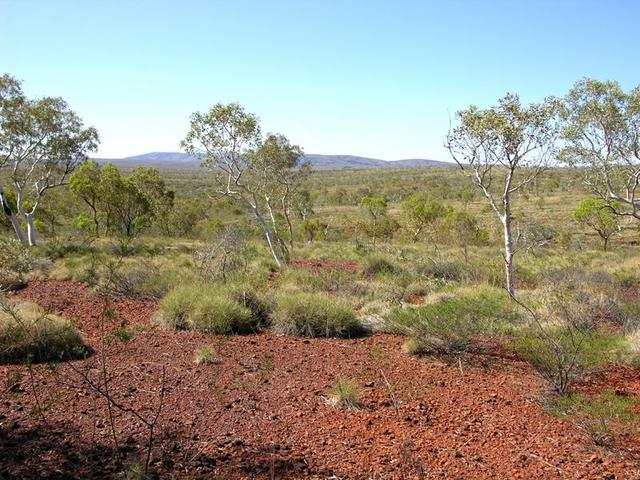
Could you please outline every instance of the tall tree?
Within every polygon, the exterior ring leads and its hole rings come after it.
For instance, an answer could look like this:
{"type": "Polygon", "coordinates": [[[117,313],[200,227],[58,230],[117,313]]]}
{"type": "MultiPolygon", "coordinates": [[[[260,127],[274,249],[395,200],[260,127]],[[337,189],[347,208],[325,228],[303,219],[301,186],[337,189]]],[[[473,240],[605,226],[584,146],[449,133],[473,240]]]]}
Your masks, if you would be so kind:
{"type": "MultiPolygon", "coordinates": [[[[36,245],[36,232],[34,222],[34,216],[43,197],[48,190],[66,184],[69,176],[87,157],[88,152],[94,151],[98,143],[98,134],[94,128],[84,128],[82,121],[61,98],[47,97],[35,100],[28,100],[21,91],[20,84],[7,75],[0,78],[0,89],[2,93],[0,109],[0,153],[3,176],[7,177],[14,193],[17,216],[23,218],[27,225],[28,241],[30,245],[36,245]]],[[[13,224],[19,238],[25,239],[18,223],[13,224]]],[[[7,207],[3,194],[3,207],[7,207]]]]}
{"type": "Polygon", "coordinates": [[[546,168],[555,148],[557,136],[557,106],[555,101],[549,100],[542,103],[523,107],[517,95],[507,94],[493,107],[483,110],[473,106],[457,113],[458,124],[447,135],[445,145],[463,173],[467,174],[483,193],[502,225],[504,236],[504,259],[507,291],[513,298],[515,294],[514,245],[512,231],[512,202],[514,193],[524,188],[546,168]]]}
{"type": "Polygon", "coordinates": [[[90,160],[80,165],[69,178],[69,186],[74,195],[85,203],[91,211],[92,218],[94,225],[94,233],[96,237],[100,235],[100,223],[99,219],[100,199],[100,183],[101,167],[96,160],[90,160]]]}
{"type": "Polygon", "coordinates": [[[640,193],[638,189],[640,182],[640,85],[626,94],[618,83],[609,81],[605,82],[589,79],[583,79],[575,84],[565,98],[562,113],[565,124],[561,134],[567,145],[562,149],[560,158],[570,165],[580,167],[585,185],[607,203],[617,202],[619,207],[612,210],[618,215],[630,217],[640,220],[640,193]]]}

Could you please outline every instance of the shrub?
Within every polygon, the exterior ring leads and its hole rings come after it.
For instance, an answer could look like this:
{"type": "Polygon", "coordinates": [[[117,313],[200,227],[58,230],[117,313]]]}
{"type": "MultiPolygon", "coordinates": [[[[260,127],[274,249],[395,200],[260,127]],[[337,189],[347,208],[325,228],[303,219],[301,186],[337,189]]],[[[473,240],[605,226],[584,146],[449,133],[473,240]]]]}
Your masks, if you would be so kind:
{"type": "MultiPolygon", "coordinates": [[[[144,263],[126,264],[122,265],[118,262],[107,262],[104,266],[104,271],[100,283],[100,288],[105,291],[111,294],[135,297],[160,298],[170,289],[168,283],[158,267],[150,263],[144,263]]],[[[95,265],[93,269],[95,272],[95,265]]]]}
{"type": "MultiPolygon", "coordinates": [[[[162,325],[168,328],[179,330],[192,330],[211,334],[250,333],[258,330],[262,324],[260,318],[251,309],[239,302],[225,288],[217,289],[212,286],[184,285],[173,289],[161,300],[156,320],[162,325]]],[[[252,304],[256,311],[263,312],[257,307],[257,298],[252,299],[256,301],[254,305],[249,300],[252,295],[248,290],[243,294],[247,305],[252,304]]]]}
{"type": "Polygon", "coordinates": [[[277,305],[273,320],[272,327],[276,332],[291,335],[313,337],[347,337],[361,333],[360,326],[350,305],[324,294],[297,293],[278,298],[277,305]]]}
{"type": "Polygon", "coordinates": [[[362,275],[366,277],[373,277],[379,275],[391,274],[395,273],[399,270],[398,266],[393,263],[389,260],[383,257],[379,256],[366,257],[363,263],[362,270],[362,275]]]}
{"type": "Polygon", "coordinates": [[[251,313],[253,329],[260,329],[269,326],[271,321],[271,317],[274,307],[271,301],[264,297],[259,295],[254,288],[248,285],[234,285],[226,287],[226,291],[231,299],[248,309],[251,313]]]}
{"type": "Polygon", "coordinates": [[[549,405],[551,413],[562,418],[575,419],[578,424],[583,427],[593,442],[598,446],[611,447],[614,442],[614,435],[613,424],[623,426],[627,424],[637,424],[637,416],[634,411],[639,401],[635,397],[619,395],[612,391],[607,391],[595,397],[590,397],[580,394],[575,394],[557,398],[549,405]]]}
{"type": "Polygon", "coordinates": [[[33,269],[35,261],[28,246],[17,240],[12,239],[0,238],[0,290],[20,288],[24,283],[24,275],[33,269]]]}
{"type": "Polygon", "coordinates": [[[359,409],[361,405],[359,398],[359,394],[357,385],[349,380],[344,378],[339,378],[333,386],[328,390],[326,400],[328,405],[336,408],[359,409]]]}
{"type": "Polygon", "coordinates": [[[9,302],[5,300],[0,300],[0,363],[19,363],[53,361],[85,357],[89,350],[85,346],[76,328],[68,321],[62,318],[47,314],[36,305],[23,302],[9,302]]]}
{"type": "Polygon", "coordinates": [[[623,343],[622,337],[611,335],[599,330],[585,330],[567,324],[541,330],[535,327],[521,333],[510,346],[516,351],[536,369],[554,388],[560,395],[568,395],[575,379],[590,369],[607,363],[615,358],[623,343]]]}
{"type": "Polygon", "coordinates": [[[430,262],[423,263],[416,266],[416,272],[420,275],[439,280],[446,281],[459,281],[463,279],[467,267],[463,264],[459,262],[445,261],[428,261],[430,262]]]}
{"type": "Polygon", "coordinates": [[[433,303],[425,304],[416,308],[394,310],[385,318],[386,328],[394,332],[405,334],[411,337],[412,342],[405,347],[408,352],[416,354],[456,354],[473,349],[480,345],[472,341],[476,337],[496,334],[519,317],[514,311],[505,292],[495,288],[483,287],[469,293],[464,292],[452,297],[448,296],[433,303]]]}

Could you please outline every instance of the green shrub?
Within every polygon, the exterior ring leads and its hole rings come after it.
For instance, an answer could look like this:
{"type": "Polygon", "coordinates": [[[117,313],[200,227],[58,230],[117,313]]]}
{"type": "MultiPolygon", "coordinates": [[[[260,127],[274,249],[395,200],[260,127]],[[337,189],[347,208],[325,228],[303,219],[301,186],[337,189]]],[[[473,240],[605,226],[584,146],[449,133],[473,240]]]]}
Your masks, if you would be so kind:
{"type": "Polygon", "coordinates": [[[595,397],[589,397],[582,394],[573,394],[556,398],[548,406],[548,410],[553,414],[562,418],[574,421],[582,426],[594,443],[599,446],[610,447],[614,444],[614,423],[623,428],[627,425],[638,425],[638,417],[634,410],[638,404],[638,399],[632,396],[618,395],[612,391],[607,391],[595,397]]]}
{"type": "Polygon", "coordinates": [[[324,294],[298,293],[279,297],[272,324],[272,328],[277,332],[289,335],[313,337],[348,337],[361,333],[360,325],[356,318],[352,308],[348,303],[341,301],[324,294]]]}
{"type": "Polygon", "coordinates": [[[270,326],[271,317],[274,307],[273,303],[266,298],[258,294],[254,288],[248,285],[230,285],[225,289],[231,299],[248,309],[251,313],[252,319],[252,329],[259,329],[270,326]]]}
{"type": "Polygon", "coordinates": [[[385,275],[397,273],[399,270],[398,266],[384,257],[378,256],[371,256],[364,259],[362,267],[362,275],[365,277],[373,277],[379,275],[385,275]]]}
{"type": "Polygon", "coordinates": [[[266,313],[266,307],[260,303],[257,296],[248,290],[236,291],[231,291],[227,288],[217,288],[213,286],[185,285],[172,289],[160,302],[159,311],[156,317],[158,323],[168,328],[179,330],[190,330],[214,334],[225,334],[236,333],[241,334],[255,332],[262,326],[266,313]]]}
{"type": "Polygon", "coordinates": [[[444,281],[459,281],[463,279],[468,268],[466,265],[460,262],[452,261],[429,261],[424,263],[418,264],[415,268],[416,272],[420,275],[431,278],[444,281]]]}
{"type": "Polygon", "coordinates": [[[411,344],[406,347],[409,352],[419,354],[454,354],[473,349],[479,345],[473,341],[475,337],[493,335],[502,332],[519,318],[509,301],[507,294],[498,288],[482,287],[468,293],[464,292],[454,296],[447,296],[433,303],[425,304],[415,308],[395,310],[385,317],[386,328],[391,331],[408,335],[412,338],[411,344]]]}
{"type": "Polygon", "coordinates": [[[62,318],[47,314],[36,305],[24,302],[9,302],[1,299],[0,306],[0,363],[17,363],[55,361],[85,357],[89,351],[73,324],[62,318]]]}
{"type": "Polygon", "coordinates": [[[534,326],[521,332],[518,338],[509,346],[534,367],[554,388],[560,395],[568,395],[575,379],[590,369],[603,365],[619,357],[624,349],[624,337],[609,334],[601,330],[584,329],[565,324],[544,328],[534,326]]]}
{"type": "Polygon", "coordinates": [[[0,238],[0,291],[18,288],[24,284],[24,276],[34,268],[35,260],[29,247],[17,240],[12,239],[0,238]]]}

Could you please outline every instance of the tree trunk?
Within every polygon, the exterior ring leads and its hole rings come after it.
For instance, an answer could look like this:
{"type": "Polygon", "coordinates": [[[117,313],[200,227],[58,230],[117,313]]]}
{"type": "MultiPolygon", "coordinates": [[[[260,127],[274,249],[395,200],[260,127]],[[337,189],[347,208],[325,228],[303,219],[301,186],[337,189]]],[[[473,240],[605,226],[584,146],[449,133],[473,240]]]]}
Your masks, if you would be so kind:
{"type": "Polygon", "coordinates": [[[292,224],[289,213],[289,207],[287,198],[286,196],[282,198],[282,202],[283,214],[285,218],[287,224],[289,235],[289,248],[293,251],[294,245],[294,237],[292,224]]]}
{"type": "Polygon", "coordinates": [[[24,242],[26,241],[25,235],[18,219],[11,209],[2,191],[0,191],[0,203],[5,214],[9,218],[17,237],[19,241],[24,242]]]}
{"type": "Polygon", "coordinates": [[[33,212],[29,213],[25,213],[24,216],[27,223],[28,242],[30,246],[36,246],[36,231],[33,220],[33,212]]]}
{"type": "Polygon", "coordinates": [[[511,297],[515,297],[515,279],[513,259],[514,255],[513,248],[513,242],[511,230],[511,220],[509,211],[507,210],[503,216],[502,221],[504,229],[504,234],[505,250],[504,255],[506,279],[506,288],[508,293],[511,297]]]}
{"type": "Polygon", "coordinates": [[[606,253],[608,246],[608,242],[609,238],[610,237],[607,236],[603,237],[603,249],[606,253]]]}
{"type": "Polygon", "coordinates": [[[266,221],[263,216],[257,208],[254,208],[254,212],[257,218],[263,229],[266,239],[273,257],[279,269],[282,267],[282,261],[276,249],[273,241],[271,232],[266,221]]]}

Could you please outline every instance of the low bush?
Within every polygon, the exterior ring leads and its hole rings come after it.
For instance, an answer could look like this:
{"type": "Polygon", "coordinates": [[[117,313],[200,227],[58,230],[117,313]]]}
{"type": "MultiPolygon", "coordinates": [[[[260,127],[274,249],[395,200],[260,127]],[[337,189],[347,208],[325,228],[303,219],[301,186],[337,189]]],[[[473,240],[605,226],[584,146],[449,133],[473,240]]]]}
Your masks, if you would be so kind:
{"type": "Polygon", "coordinates": [[[194,353],[194,362],[199,365],[204,364],[213,364],[218,363],[214,356],[215,351],[213,347],[208,345],[206,345],[197,349],[194,353]]]}
{"type": "Polygon", "coordinates": [[[614,432],[614,427],[617,426],[622,429],[629,425],[635,427],[639,422],[634,410],[638,404],[638,398],[631,396],[619,395],[612,391],[607,391],[592,398],[581,394],[573,394],[556,398],[547,406],[550,413],[565,419],[575,422],[583,428],[596,445],[604,447],[612,447],[615,441],[614,432]]]}
{"type": "Polygon", "coordinates": [[[385,275],[397,273],[400,269],[396,264],[384,257],[380,256],[369,256],[364,259],[362,266],[362,275],[365,277],[373,277],[379,275],[385,275]]]}
{"type": "Polygon", "coordinates": [[[84,344],[78,331],[73,324],[66,320],[57,316],[49,315],[36,305],[24,302],[9,302],[5,300],[0,300],[0,363],[22,363],[56,361],[84,357],[90,352],[84,344]]]}
{"type": "Polygon", "coordinates": [[[34,268],[35,260],[29,247],[17,240],[12,239],[0,238],[0,291],[15,289],[24,285],[24,276],[34,268]]]}
{"type": "Polygon", "coordinates": [[[290,295],[283,295],[278,298],[277,304],[272,323],[272,327],[276,332],[289,335],[313,337],[350,337],[361,333],[361,328],[352,308],[348,303],[338,300],[325,294],[298,293],[290,295]]]}
{"type": "Polygon", "coordinates": [[[224,287],[193,285],[185,285],[172,289],[160,302],[159,311],[156,317],[157,322],[168,328],[179,330],[191,330],[205,333],[218,334],[227,334],[234,333],[243,334],[257,331],[263,326],[268,315],[268,309],[255,293],[248,289],[230,290],[224,287]]]}
{"type": "Polygon", "coordinates": [[[474,349],[481,344],[474,342],[475,337],[495,335],[510,327],[518,317],[505,292],[497,288],[483,287],[471,292],[462,292],[454,296],[446,296],[437,301],[414,308],[396,309],[385,317],[386,330],[407,335],[413,340],[405,347],[406,351],[416,354],[455,354],[474,349]]]}
{"type": "Polygon", "coordinates": [[[534,327],[522,332],[510,347],[516,351],[536,369],[554,388],[560,395],[569,395],[574,380],[592,368],[601,366],[617,358],[624,345],[623,337],[609,334],[601,330],[582,330],[564,325],[547,328],[543,331],[538,328],[534,327]]]}
{"type": "Polygon", "coordinates": [[[416,273],[423,276],[443,281],[459,281],[463,279],[467,273],[468,268],[464,263],[453,261],[429,261],[424,263],[418,264],[415,268],[416,273]]]}

